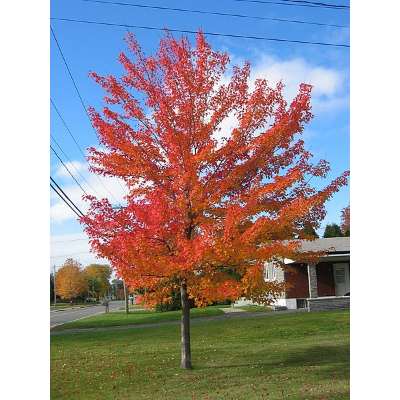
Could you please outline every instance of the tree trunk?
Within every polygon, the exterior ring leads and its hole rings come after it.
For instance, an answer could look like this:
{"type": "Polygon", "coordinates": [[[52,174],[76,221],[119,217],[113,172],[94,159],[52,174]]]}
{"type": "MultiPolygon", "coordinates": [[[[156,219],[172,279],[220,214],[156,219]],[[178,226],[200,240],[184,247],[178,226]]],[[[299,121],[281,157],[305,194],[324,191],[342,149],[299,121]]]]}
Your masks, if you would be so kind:
{"type": "Polygon", "coordinates": [[[125,310],[126,314],[129,314],[129,303],[127,287],[126,288],[125,280],[123,280],[124,293],[125,301],[125,310]]]}
{"type": "Polygon", "coordinates": [[[180,290],[181,296],[182,313],[181,320],[181,368],[186,369],[192,369],[191,359],[190,336],[190,306],[187,291],[187,287],[185,282],[182,282],[180,290]]]}

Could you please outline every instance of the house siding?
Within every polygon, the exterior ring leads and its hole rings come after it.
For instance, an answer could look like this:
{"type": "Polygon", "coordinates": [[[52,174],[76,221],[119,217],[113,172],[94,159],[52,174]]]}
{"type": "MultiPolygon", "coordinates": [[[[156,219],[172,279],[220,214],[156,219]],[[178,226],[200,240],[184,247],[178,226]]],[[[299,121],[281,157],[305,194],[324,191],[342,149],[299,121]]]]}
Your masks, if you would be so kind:
{"type": "MultiPolygon", "coordinates": [[[[284,278],[287,285],[286,293],[285,297],[289,299],[292,298],[306,298],[310,297],[309,290],[309,285],[307,265],[305,264],[292,264],[284,273],[284,278]]],[[[334,280],[333,267],[332,263],[322,262],[317,264],[316,268],[318,291],[318,297],[335,296],[335,284],[334,280]]]]}

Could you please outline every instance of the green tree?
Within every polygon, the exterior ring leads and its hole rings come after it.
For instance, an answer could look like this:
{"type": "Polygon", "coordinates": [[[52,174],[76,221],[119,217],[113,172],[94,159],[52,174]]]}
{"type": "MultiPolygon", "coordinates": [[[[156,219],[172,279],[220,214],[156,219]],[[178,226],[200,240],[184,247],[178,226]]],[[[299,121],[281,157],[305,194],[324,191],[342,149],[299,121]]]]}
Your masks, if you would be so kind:
{"type": "Polygon", "coordinates": [[[325,229],[323,237],[325,238],[338,237],[342,237],[343,235],[340,228],[336,223],[331,223],[333,224],[328,224],[325,229]]]}
{"type": "Polygon", "coordinates": [[[102,297],[106,296],[110,288],[110,284],[111,270],[108,265],[98,264],[90,264],[84,269],[84,273],[87,281],[87,286],[89,295],[98,299],[102,297]]]}
{"type": "Polygon", "coordinates": [[[299,237],[302,239],[313,239],[319,238],[319,236],[312,225],[308,224],[305,224],[303,229],[301,233],[300,231],[299,237]]]}

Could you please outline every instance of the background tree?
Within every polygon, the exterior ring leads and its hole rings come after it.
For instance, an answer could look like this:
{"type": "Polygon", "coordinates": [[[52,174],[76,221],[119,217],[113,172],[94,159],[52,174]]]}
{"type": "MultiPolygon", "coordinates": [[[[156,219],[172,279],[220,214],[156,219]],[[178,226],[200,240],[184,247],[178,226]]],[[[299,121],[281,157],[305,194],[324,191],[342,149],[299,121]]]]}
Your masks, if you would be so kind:
{"type": "Polygon", "coordinates": [[[342,210],[341,215],[341,226],[340,226],[343,236],[350,236],[350,205],[349,205],[342,210]]]}
{"type": "Polygon", "coordinates": [[[85,276],[81,269],[81,264],[75,260],[69,257],[65,262],[61,268],[56,272],[56,289],[57,295],[64,299],[75,299],[80,296],[86,293],[87,287],[85,276]]]}
{"type": "Polygon", "coordinates": [[[50,302],[54,302],[54,278],[53,273],[50,273],[50,302]]]}
{"type": "Polygon", "coordinates": [[[126,73],[120,78],[91,74],[107,93],[102,114],[90,107],[89,111],[103,148],[91,148],[89,158],[92,172],[124,180],[128,189],[125,208],[114,209],[108,200],[87,196],[91,204],[87,215],[81,219],[98,255],[109,259],[113,267],[131,288],[147,288],[143,298],[150,305],[168,300],[172,290],[180,290],[182,309],[181,332],[181,367],[191,369],[190,330],[190,298],[200,307],[215,301],[245,297],[255,302],[269,304],[283,289],[283,283],[264,281],[264,263],[273,260],[278,264],[281,257],[299,259],[298,242],[278,240],[298,236],[306,223],[316,229],[325,215],[324,203],[347,182],[347,171],[319,191],[310,185],[310,177],[326,177],[330,165],[324,160],[314,164],[300,137],[305,125],[311,118],[310,100],[311,86],[301,83],[297,96],[288,105],[284,98],[282,82],[273,87],[263,78],[250,83],[250,64],[228,70],[229,56],[213,50],[200,32],[193,48],[185,37],[178,41],[168,34],[161,41],[158,53],[146,57],[132,34],[128,34],[127,41],[133,60],[123,53],[118,57],[126,73]],[[222,130],[222,123],[228,118],[237,119],[236,128],[222,130]]]}
{"type": "Polygon", "coordinates": [[[323,237],[325,238],[338,237],[342,237],[343,235],[339,225],[332,223],[333,224],[328,224],[326,225],[323,237]]]}
{"type": "Polygon", "coordinates": [[[88,291],[91,297],[95,297],[97,299],[104,297],[109,293],[110,287],[111,270],[108,265],[98,264],[90,264],[84,269],[84,273],[87,281],[87,285],[88,291]]]}
{"type": "Polygon", "coordinates": [[[302,239],[314,239],[319,238],[319,236],[314,228],[311,224],[305,224],[299,235],[299,238],[302,239]]]}
{"type": "Polygon", "coordinates": [[[117,300],[124,300],[124,288],[123,281],[119,279],[113,279],[111,283],[111,288],[112,296],[117,300]]]}

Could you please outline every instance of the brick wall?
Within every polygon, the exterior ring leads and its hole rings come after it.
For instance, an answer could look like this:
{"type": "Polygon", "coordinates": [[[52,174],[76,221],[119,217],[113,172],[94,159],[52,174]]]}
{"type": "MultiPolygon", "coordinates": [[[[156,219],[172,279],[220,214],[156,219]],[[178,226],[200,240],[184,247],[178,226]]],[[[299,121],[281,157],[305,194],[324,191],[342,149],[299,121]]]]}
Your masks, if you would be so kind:
{"type": "Polygon", "coordinates": [[[305,264],[293,264],[285,270],[285,281],[287,284],[286,295],[285,297],[289,299],[292,298],[309,298],[309,289],[307,267],[305,264]]]}

